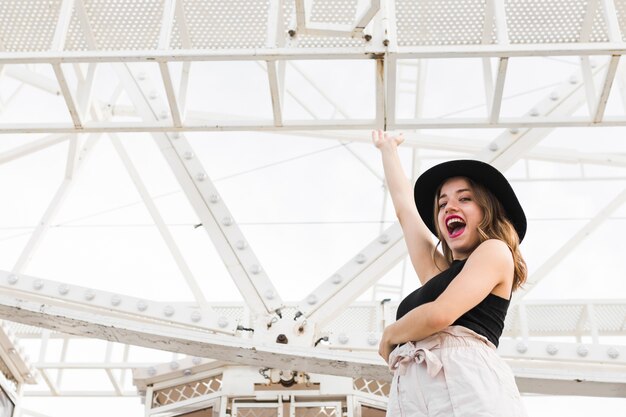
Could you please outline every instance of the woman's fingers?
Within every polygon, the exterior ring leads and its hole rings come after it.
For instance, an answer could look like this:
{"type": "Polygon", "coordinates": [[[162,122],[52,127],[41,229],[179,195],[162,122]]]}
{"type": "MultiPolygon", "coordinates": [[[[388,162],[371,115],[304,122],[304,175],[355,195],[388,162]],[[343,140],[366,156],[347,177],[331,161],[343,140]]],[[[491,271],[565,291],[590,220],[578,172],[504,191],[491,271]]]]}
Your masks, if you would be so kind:
{"type": "Polygon", "coordinates": [[[402,133],[397,135],[393,135],[388,132],[383,132],[385,131],[378,129],[380,130],[372,130],[371,135],[372,133],[372,140],[374,144],[378,147],[382,146],[386,143],[392,143],[398,145],[404,142],[404,138],[402,133]]]}

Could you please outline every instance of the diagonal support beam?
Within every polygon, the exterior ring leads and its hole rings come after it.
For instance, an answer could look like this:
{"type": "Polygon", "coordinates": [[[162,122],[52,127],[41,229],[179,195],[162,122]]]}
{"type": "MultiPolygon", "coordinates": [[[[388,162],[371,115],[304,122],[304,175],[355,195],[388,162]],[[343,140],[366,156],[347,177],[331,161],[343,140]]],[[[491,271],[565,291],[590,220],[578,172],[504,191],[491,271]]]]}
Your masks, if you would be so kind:
{"type": "Polygon", "coordinates": [[[111,134],[111,140],[117,153],[126,169],[152,218],[163,240],[168,248],[196,301],[201,305],[206,306],[207,301],[193,274],[174,239],[154,202],[140,176],[133,164],[121,141],[117,135],[111,134]]]}
{"type": "MultiPolygon", "coordinates": [[[[155,140],[208,234],[239,290],[254,314],[264,316],[280,310],[283,306],[277,290],[267,276],[240,229],[234,221],[228,208],[222,201],[216,188],[206,173],[200,161],[194,154],[192,147],[182,135],[174,133],[172,134],[153,134],[155,140]]],[[[115,71],[129,96],[143,119],[153,121],[160,115],[167,111],[164,103],[159,100],[149,100],[147,96],[152,87],[147,79],[137,80],[125,64],[114,65],[115,71]]]]}
{"type": "Polygon", "coordinates": [[[337,313],[344,309],[361,294],[375,283],[396,264],[406,256],[406,247],[400,225],[396,223],[385,231],[358,254],[327,279],[303,300],[299,303],[298,311],[304,315],[308,322],[315,323],[318,329],[337,316],[337,313]]]}
{"type": "Polygon", "coordinates": [[[607,219],[619,208],[626,202],[626,190],[623,190],[599,212],[580,229],[558,250],[531,275],[529,275],[528,279],[524,286],[525,288],[515,293],[514,303],[518,302],[524,297],[544,278],[575,248],[607,219]]]}
{"type": "Polygon", "coordinates": [[[52,66],[57,80],[70,115],[75,128],[78,129],[82,128],[81,116],[79,112],[78,108],[68,84],[62,68],[61,64],[53,64],[52,66]]]}
{"type": "Polygon", "coordinates": [[[606,73],[604,83],[596,104],[595,112],[593,120],[597,123],[602,121],[613,83],[616,75],[620,57],[619,55],[613,55],[610,59],[606,73]]]}

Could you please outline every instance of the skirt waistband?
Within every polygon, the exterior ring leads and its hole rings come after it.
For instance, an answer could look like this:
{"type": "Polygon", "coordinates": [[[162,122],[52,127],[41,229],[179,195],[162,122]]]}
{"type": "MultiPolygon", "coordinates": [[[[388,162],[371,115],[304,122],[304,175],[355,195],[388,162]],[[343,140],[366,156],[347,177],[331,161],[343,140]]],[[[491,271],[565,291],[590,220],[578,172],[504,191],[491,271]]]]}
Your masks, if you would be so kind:
{"type": "Polygon", "coordinates": [[[442,369],[443,365],[439,357],[431,350],[460,347],[486,347],[496,350],[496,347],[485,337],[463,326],[456,326],[450,326],[426,338],[416,342],[409,342],[397,347],[391,352],[389,360],[389,367],[392,372],[396,370],[402,375],[404,375],[408,366],[413,362],[420,363],[425,362],[428,374],[432,377],[436,376],[442,369]]]}

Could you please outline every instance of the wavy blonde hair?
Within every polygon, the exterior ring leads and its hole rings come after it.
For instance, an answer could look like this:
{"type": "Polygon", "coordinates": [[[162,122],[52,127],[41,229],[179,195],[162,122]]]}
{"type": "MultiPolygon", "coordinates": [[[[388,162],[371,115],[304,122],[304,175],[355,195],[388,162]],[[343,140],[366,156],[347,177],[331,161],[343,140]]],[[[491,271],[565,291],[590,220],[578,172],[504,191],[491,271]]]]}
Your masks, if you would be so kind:
{"type": "MultiPolygon", "coordinates": [[[[480,243],[490,239],[497,239],[503,241],[508,247],[512,253],[514,264],[514,274],[513,291],[518,289],[525,283],[527,276],[527,266],[521,254],[519,247],[519,237],[513,225],[506,215],[505,211],[501,203],[492,192],[482,185],[466,177],[461,177],[468,181],[473,191],[473,196],[476,202],[483,212],[483,218],[478,227],[478,231],[480,243]]],[[[446,242],[437,225],[437,236],[442,247],[444,257],[450,264],[453,259],[453,254],[446,242]]],[[[438,225],[439,206],[438,199],[445,180],[437,189],[434,205],[434,214],[435,224],[438,225]]]]}

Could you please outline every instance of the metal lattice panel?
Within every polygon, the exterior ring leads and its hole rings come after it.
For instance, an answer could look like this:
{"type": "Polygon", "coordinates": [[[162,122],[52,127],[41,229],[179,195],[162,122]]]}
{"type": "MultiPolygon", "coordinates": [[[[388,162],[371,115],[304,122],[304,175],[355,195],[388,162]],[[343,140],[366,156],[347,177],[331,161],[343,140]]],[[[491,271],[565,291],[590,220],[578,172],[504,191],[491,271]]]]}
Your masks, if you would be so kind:
{"type": "Polygon", "coordinates": [[[154,408],[176,403],[182,401],[203,396],[217,392],[221,389],[222,383],[222,374],[218,375],[201,380],[162,389],[154,391],[152,401],[152,407],[154,408]]]}
{"type": "MultiPolygon", "coordinates": [[[[439,0],[423,2],[407,0],[397,0],[396,7],[398,46],[432,45],[449,45],[482,44],[485,15],[485,0],[464,0],[452,2],[445,0],[439,0]]],[[[492,30],[491,43],[495,42],[495,31],[492,30]]]]}
{"type": "Polygon", "coordinates": [[[310,21],[315,22],[341,24],[353,24],[357,8],[358,2],[353,0],[340,0],[336,1],[332,0],[319,0],[313,2],[310,21]]]}
{"type": "Polygon", "coordinates": [[[606,304],[602,305],[594,306],[594,314],[599,331],[604,332],[610,332],[622,335],[626,334],[626,306],[618,304],[606,304]]]}
{"type": "MultiPolygon", "coordinates": [[[[189,35],[190,48],[197,49],[246,48],[259,48],[265,46],[267,31],[267,23],[269,4],[269,0],[243,0],[221,1],[187,0],[182,2],[185,20],[184,24],[189,35]]],[[[175,20],[171,46],[176,49],[184,47],[180,35],[181,22],[175,20]]]]}
{"type": "Polygon", "coordinates": [[[278,417],[278,412],[277,408],[260,408],[246,407],[242,407],[237,409],[236,417],[278,417]]]}
{"type": "Polygon", "coordinates": [[[44,51],[50,48],[56,27],[60,8],[61,0],[52,0],[44,2],[37,0],[1,0],[0,5],[0,51],[44,51]]]}
{"type": "Polygon", "coordinates": [[[337,417],[337,407],[318,406],[320,407],[297,407],[295,410],[295,417],[337,417]]]}
{"type": "Polygon", "coordinates": [[[384,397],[388,397],[390,391],[391,385],[387,382],[383,382],[376,380],[361,378],[356,378],[353,382],[354,389],[366,393],[384,397]]]}
{"type": "MultiPolygon", "coordinates": [[[[144,50],[157,48],[160,26],[163,14],[163,0],[132,1],[122,0],[84,0],[84,8],[89,28],[94,37],[97,50],[144,50]]],[[[79,13],[75,7],[66,42],[66,50],[89,50],[80,20],[79,13]]]]}
{"type": "MultiPolygon", "coordinates": [[[[588,1],[574,0],[510,0],[505,2],[509,37],[511,43],[569,43],[578,42],[581,37],[581,31],[587,10],[588,1]]],[[[605,30],[605,25],[600,8],[596,6],[592,28],[589,38],[590,42],[608,42],[608,37],[605,30]]]]}
{"type": "MultiPolygon", "coordinates": [[[[318,36],[303,34],[297,34],[297,42],[293,46],[304,48],[331,48],[364,46],[366,42],[362,39],[356,39],[341,37],[318,36]]],[[[283,2],[283,21],[284,28],[289,28],[292,23],[292,18],[294,11],[294,2],[290,1],[283,2]]],[[[311,18],[318,22],[328,18],[332,13],[326,11],[326,7],[319,6],[315,7],[316,1],[313,7],[317,11],[311,18]]],[[[345,22],[348,18],[347,10],[351,9],[350,1],[342,1],[340,24],[345,22]]],[[[324,23],[336,23],[334,22],[324,21],[324,23]]],[[[352,15],[352,20],[354,19],[354,15],[352,15]]]]}
{"type": "Polygon", "coordinates": [[[624,32],[624,29],[626,29],[626,2],[622,1],[617,1],[614,3],[615,7],[618,21],[620,28],[622,32],[622,40],[626,41],[626,32],[624,32]]]}
{"type": "Polygon", "coordinates": [[[333,332],[346,332],[344,331],[370,332],[377,331],[377,323],[376,319],[378,310],[377,306],[350,306],[343,311],[331,322],[322,331],[333,332]]]}

